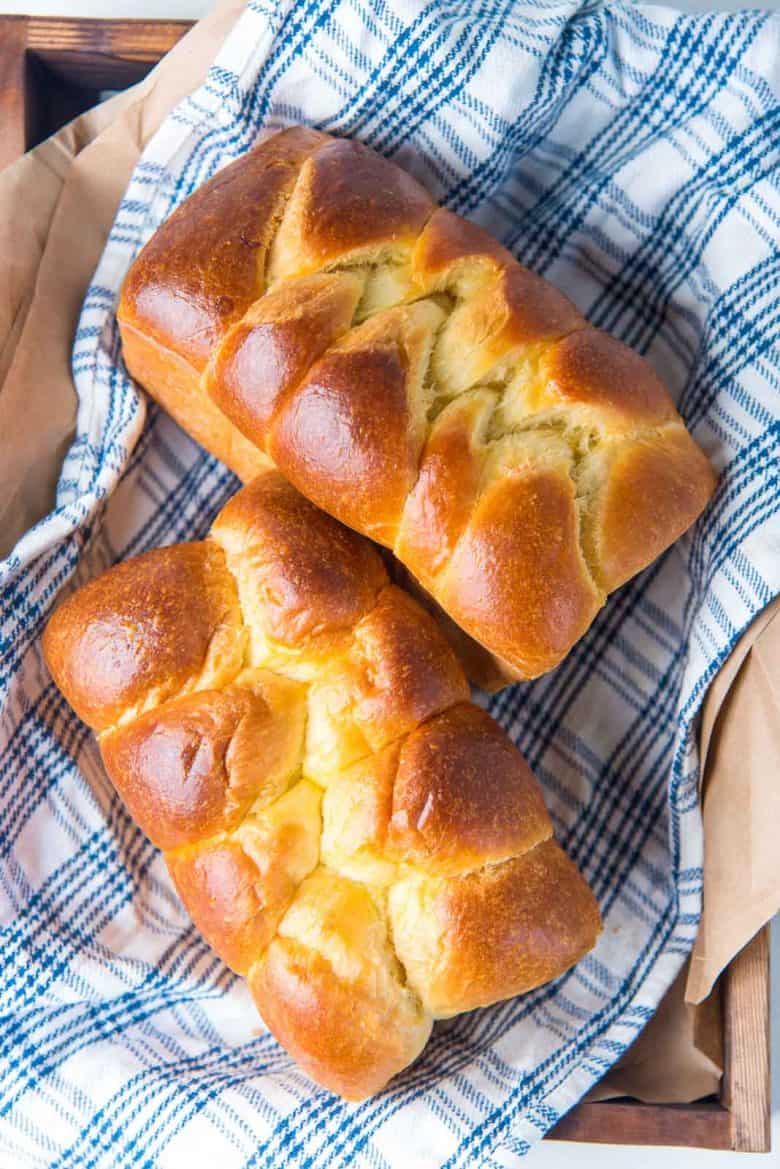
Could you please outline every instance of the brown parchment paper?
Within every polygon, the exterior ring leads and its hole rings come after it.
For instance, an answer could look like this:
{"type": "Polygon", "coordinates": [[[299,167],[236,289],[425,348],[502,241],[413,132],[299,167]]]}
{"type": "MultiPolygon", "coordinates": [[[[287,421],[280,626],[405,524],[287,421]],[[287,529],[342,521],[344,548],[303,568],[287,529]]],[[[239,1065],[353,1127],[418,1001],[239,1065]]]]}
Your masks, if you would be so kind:
{"type": "MultiPolygon", "coordinates": [[[[70,376],[70,352],[83,295],[98,260],[118,204],[141,150],[175,104],[198,86],[244,4],[225,0],[191,31],[144,81],[86,114],[0,174],[0,556],[7,553],[22,533],[50,510],[61,461],[74,429],[76,399],[70,376]]],[[[709,690],[702,718],[702,748],[707,760],[704,783],[705,869],[704,917],[693,957],[636,1043],[598,1087],[593,1098],[626,1095],[653,1102],[683,1102],[716,1092],[722,1064],[717,997],[709,994],[721,969],[780,906],[780,867],[772,834],[780,820],[780,622],[776,605],[756,619],[709,690]]]]}
{"type": "Polygon", "coordinates": [[[722,1070],[722,1044],[717,977],[732,958],[780,908],[780,846],[777,839],[780,822],[780,603],[779,599],[765,609],[748,628],[710,686],[702,712],[700,738],[704,832],[704,890],[702,918],[692,956],[637,1041],[591,1093],[590,1100],[629,1095],[648,1102],[685,1103],[717,1092],[722,1070]]]}
{"type": "Polygon", "coordinates": [[[118,204],[140,152],[172,108],[199,85],[244,4],[222,2],[194,28],[140,84],[86,114],[0,173],[0,555],[5,555],[24,531],[51,509],[60,465],[74,429],[76,400],[70,374],[70,351],[84,292],[100,256],[118,204]]]}

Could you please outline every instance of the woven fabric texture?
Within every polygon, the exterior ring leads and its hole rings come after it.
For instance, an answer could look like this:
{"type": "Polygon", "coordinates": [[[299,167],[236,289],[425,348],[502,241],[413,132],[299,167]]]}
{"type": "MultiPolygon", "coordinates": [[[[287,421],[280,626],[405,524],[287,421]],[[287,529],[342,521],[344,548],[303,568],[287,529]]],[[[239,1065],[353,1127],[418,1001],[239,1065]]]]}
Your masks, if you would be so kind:
{"type": "Polygon", "coordinates": [[[93,1169],[196,1166],[319,1169],[467,1169],[511,1167],[612,1064],[645,1024],[692,946],[700,910],[702,842],[698,800],[697,718],[708,685],[749,622],[780,589],[779,415],[780,20],[757,13],[689,16],[658,7],[565,0],[256,0],[248,5],[202,87],[168,118],[137,166],[85,302],[72,359],[79,404],[77,433],[62,470],[54,512],[25,535],[0,570],[2,605],[0,696],[0,1165],[93,1169]],[[104,775],[94,740],[57,693],[40,656],[40,633],[59,593],[123,558],[164,543],[202,537],[237,482],[137,392],[121,364],[114,310],[122,277],[142,244],[176,205],[265,130],[299,122],[361,139],[412,171],[444,205],[485,225],[524,262],[560,286],[593,321],[644,353],[669,384],[685,420],[720,474],[717,494],[699,524],[651,568],[613,595],[587,635],[558,669],[533,683],[510,687],[489,703],[541,780],[559,837],[599,897],[606,929],[595,952],[559,981],[522,998],[438,1024],[422,1058],[377,1099],[353,1106],[315,1089],[264,1029],[242,984],[209,952],[177,901],[160,856],[135,827],[104,775]]]}

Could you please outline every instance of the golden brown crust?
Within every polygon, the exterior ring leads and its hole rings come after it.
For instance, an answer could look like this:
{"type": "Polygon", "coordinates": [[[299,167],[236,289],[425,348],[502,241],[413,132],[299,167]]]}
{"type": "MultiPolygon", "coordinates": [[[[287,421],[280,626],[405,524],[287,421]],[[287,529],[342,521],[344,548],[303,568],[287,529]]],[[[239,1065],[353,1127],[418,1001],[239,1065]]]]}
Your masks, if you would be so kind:
{"type": "Polygon", "coordinates": [[[456,656],[471,684],[489,694],[493,694],[504,688],[509,680],[519,680],[519,675],[515,677],[507,663],[501,661],[455,622],[414,575],[398,559],[392,558],[388,569],[394,582],[411,595],[424,610],[430,614],[456,656]]]}
{"type": "Polygon", "coordinates": [[[405,989],[381,917],[362,886],[320,871],[299,891],[299,914],[315,901],[320,925],[315,933],[307,930],[305,918],[300,927],[289,913],[279,934],[249,975],[249,985],[260,1012],[273,1033],[313,1079],[350,1100],[360,1100],[379,1091],[400,1067],[405,1067],[420,1053],[431,1031],[431,1018],[421,1010],[415,996],[405,989]]]}
{"type": "Polygon", "coordinates": [[[114,724],[121,716],[161,702],[200,683],[220,685],[231,681],[241,667],[245,639],[236,589],[220,549],[210,543],[194,543],[151,551],[115,567],[88,584],[60,605],[44,632],[43,647],[47,665],[79,717],[99,732],[114,724]],[[192,609],[182,604],[182,597],[197,595],[200,603],[192,609]]]}
{"type": "Polygon", "coordinates": [[[307,482],[309,496],[319,505],[345,522],[379,538],[391,531],[415,478],[416,452],[409,440],[405,361],[397,345],[392,343],[358,352],[335,349],[320,362],[281,413],[269,447],[276,463],[294,483],[307,482]]]}
{"type": "Polygon", "coordinates": [[[447,875],[465,872],[524,853],[552,834],[552,827],[536,780],[510,740],[487,713],[465,702],[432,719],[410,734],[400,750],[393,787],[388,837],[389,853],[428,872],[447,875]]]}
{"type": "Polygon", "coordinates": [[[248,438],[264,450],[272,422],[286,392],[295,388],[311,366],[350,326],[363,289],[361,280],[349,272],[313,276],[279,288],[257,301],[232,331],[217,353],[215,368],[207,374],[207,388],[214,400],[248,438]]]}
{"type": "Polygon", "coordinates": [[[568,299],[549,283],[522,266],[480,228],[446,211],[438,211],[430,220],[420,238],[413,256],[413,279],[421,292],[447,291],[455,300],[440,332],[430,368],[440,393],[452,397],[493,381],[503,382],[512,363],[526,364],[529,358],[537,358],[543,345],[586,327],[583,319],[568,299]]]}
{"type": "Polygon", "coordinates": [[[125,323],[122,328],[124,362],[131,376],[143,386],[154,387],[154,398],[188,434],[229,467],[243,480],[250,480],[257,474],[271,466],[270,461],[254,443],[250,442],[209,397],[204,391],[200,373],[175,351],[167,349],[150,336],[125,323]]]}
{"type": "Polygon", "coordinates": [[[480,227],[443,208],[437,208],[426,224],[415,245],[413,255],[413,276],[422,289],[441,288],[455,276],[462,274],[465,269],[464,260],[477,260],[486,271],[494,272],[515,262],[511,253],[480,227]]]}
{"type": "Polygon", "coordinates": [[[252,802],[278,798],[299,766],[304,727],[304,703],[301,688],[272,681],[265,689],[250,675],[221,691],[207,690],[174,699],[101,737],[101,753],[108,772],[136,821],[157,847],[169,850],[239,826],[252,802]]]}
{"type": "Polygon", "coordinates": [[[339,646],[322,660],[322,668],[309,689],[306,752],[303,764],[304,773],[327,778],[327,784],[353,763],[399,739],[426,719],[457,702],[469,699],[469,690],[464,674],[432,619],[397,589],[389,586],[381,591],[374,607],[352,628],[349,646],[339,646]]]}
{"type": "Polygon", "coordinates": [[[630,423],[644,423],[655,426],[677,419],[678,415],[665,387],[647,362],[616,339],[596,329],[589,328],[574,333],[562,340],[551,349],[544,363],[547,398],[573,405],[596,408],[603,413],[607,427],[630,423]]]}
{"type": "Polygon", "coordinates": [[[274,936],[302,881],[315,869],[319,858],[320,818],[320,794],[313,784],[302,780],[274,801],[267,791],[265,805],[244,818],[238,831],[231,836],[222,835],[166,853],[166,861],[180,897],[207,941],[231,968],[244,976],[274,936]]]}
{"type": "Polygon", "coordinates": [[[421,723],[457,703],[469,701],[470,691],[463,671],[441,635],[433,619],[405,594],[392,585],[381,592],[376,605],[355,627],[352,662],[356,671],[354,716],[371,750],[377,751],[414,729],[421,723]]]}
{"type": "Polygon", "coordinates": [[[401,741],[363,759],[329,781],[323,801],[323,862],[347,875],[385,885],[398,879],[398,865],[442,876],[455,876],[523,854],[552,835],[552,827],[536,780],[510,740],[490,716],[470,703],[462,702],[422,723],[401,741]]]}
{"type": "Polygon", "coordinates": [[[306,494],[333,516],[389,545],[405,501],[415,481],[423,435],[425,401],[424,370],[441,313],[434,305],[423,304],[393,309],[353,330],[346,339],[336,343],[306,376],[280,408],[269,438],[268,450],[277,465],[294,484],[306,483],[306,494]]]}
{"type": "Polygon", "coordinates": [[[412,245],[434,208],[431,197],[412,177],[358,142],[330,138],[301,168],[300,178],[277,237],[271,268],[272,281],[309,275],[329,265],[372,247],[389,246],[394,249],[412,245]]]}
{"type": "Polygon", "coordinates": [[[371,609],[387,578],[380,557],[368,544],[321,512],[277,474],[269,473],[261,475],[226,505],[213,528],[214,538],[227,548],[239,571],[239,588],[244,579],[242,602],[272,640],[291,648],[351,627],[371,609]]]}
{"type": "Polygon", "coordinates": [[[265,777],[252,769],[236,775],[227,757],[239,727],[254,734],[271,715],[263,699],[236,687],[223,691],[206,691],[174,700],[103,736],[101,750],[106,769],[137,823],[157,847],[170,849],[212,834],[224,825],[229,830],[240,822],[265,777]]]}
{"type": "Polygon", "coordinates": [[[449,612],[476,639],[487,644],[527,677],[533,677],[556,665],[587,628],[603,599],[591,580],[583,560],[578,537],[578,519],[573,483],[556,469],[531,469],[526,473],[498,479],[482,495],[467,530],[459,542],[437,592],[449,612]]]}
{"type": "Polygon", "coordinates": [[[98,728],[105,767],[137,820],[164,852],[177,891],[207,940],[233,969],[245,975],[269,1027],[316,1080],[352,1100],[377,1091],[421,1052],[434,1016],[472,1007],[560,973],[596,936],[599,911],[577,872],[546,850],[551,827],[539,789],[511,742],[486,713],[469,704],[466,678],[433,619],[388,581],[381,559],[367,543],[302,498],[276,471],[261,475],[222,509],[206,542],[163,549],[115,568],[62,604],[44,635],[47,662],[68,699],[98,728]],[[478,922],[492,947],[484,974],[477,969],[478,922]]]}
{"type": "Polygon", "coordinates": [[[488,390],[469,392],[445,407],[434,423],[421,457],[418,476],[406,503],[394,552],[418,579],[435,587],[434,581],[449,563],[459,539],[467,525],[478,497],[486,453],[484,434],[495,407],[496,395],[488,390]]]}
{"type": "Polygon", "coordinates": [[[276,914],[270,913],[257,866],[236,841],[228,838],[183,851],[169,853],[166,857],[167,866],[179,896],[200,932],[225,963],[236,973],[245,975],[255,958],[270,942],[283,913],[292,898],[292,890],[276,914]]]}
{"type": "Polygon", "coordinates": [[[271,1032],[313,1080],[348,1100],[358,1101],[380,1092],[398,1069],[407,1067],[421,1052],[431,1032],[431,1018],[389,1009],[384,1003],[377,1004],[367,987],[344,984],[333,978],[329,964],[318,955],[310,956],[304,948],[282,938],[271,942],[261,966],[250,974],[249,982],[257,1006],[271,1032]]]}
{"type": "Polygon", "coordinates": [[[668,547],[670,535],[677,540],[704,508],[715,487],[715,475],[707,459],[682,426],[676,426],[673,431],[640,438],[619,448],[611,461],[606,489],[598,496],[592,511],[586,514],[584,545],[602,587],[610,591],[618,587],[646,566],[648,551],[654,559],[668,547]],[[643,537],[641,547],[634,537],[640,531],[643,537]]]}
{"type": "Polygon", "coordinates": [[[523,855],[449,881],[415,874],[393,886],[388,897],[394,942],[410,983],[434,1016],[442,1017],[521,994],[563,973],[593,947],[601,927],[595,900],[572,862],[553,839],[523,855]]]}
{"type": "Polygon", "coordinates": [[[119,314],[130,369],[187,429],[246,479],[256,470],[247,446],[265,452],[299,490],[339,520],[393,549],[442,607],[494,656],[494,671],[506,678],[527,678],[556,665],[586,628],[604,600],[604,591],[644,567],[696,519],[713,487],[694,442],[684,451],[673,434],[683,426],[665,388],[646,361],[616,340],[592,328],[562,293],[519,263],[481,228],[435,206],[412,177],[362,145],[300,130],[276,136],[234,164],[170,218],[131,269],[119,314]],[[497,449],[509,501],[517,480],[542,482],[561,445],[568,446],[567,466],[546,503],[521,505],[532,519],[572,510],[562,494],[566,477],[577,481],[582,460],[590,481],[576,501],[584,522],[563,521],[569,546],[530,571],[529,550],[539,547],[539,531],[528,532],[515,556],[516,525],[499,506],[495,472],[484,472],[497,449]],[[252,204],[255,270],[234,242],[252,204]],[[655,443],[654,472],[627,448],[655,443]],[[140,352],[139,333],[167,347],[162,354],[140,352]],[[491,515],[500,516],[503,530],[485,530],[491,515]],[[549,604],[541,602],[538,587],[551,592],[549,604]],[[647,511],[653,524],[633,523],[647,511]]]}
{"type": "Polygon", "coordinates": [[[306,157],[327,138],[313,131],[297,128],[281,133],[214,176],[169,217],[149,241],[130,270],[123,287],[118,312],[119,320],[147,333],[167,349],[174,349],[198,371],[203,369],[218,338],[265,289],[265,258],[275,224],[306,157]]]}

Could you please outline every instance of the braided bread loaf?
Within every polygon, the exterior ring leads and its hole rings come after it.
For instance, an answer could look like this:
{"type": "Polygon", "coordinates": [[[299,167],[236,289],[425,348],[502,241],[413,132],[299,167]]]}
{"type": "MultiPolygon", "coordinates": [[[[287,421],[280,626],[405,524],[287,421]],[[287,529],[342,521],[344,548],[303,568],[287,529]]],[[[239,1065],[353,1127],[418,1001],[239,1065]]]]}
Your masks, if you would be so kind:
{"type": "Polygon", "coordinates": [[[472,703],[461,668],[432,618],[388,580],[377,551],[302,498],[277,472],[266,472],[227,503],[206,541],[163,548],[125,562],[84,587],[58,607],[44,634],[44,653],[52,674],[77,714],[96,730],[107,771],[139,825],[162,850],[181,898],[207,940],[234,971],[247,977],[257,1005],[271,1030],[315,1080],[350,1099],[372,1094],[420,1053],[433,1020],[523,992],[562,973],[593,946],[601,925],[591,890],[555,841],[539,788],[519,753],[494,721],[472,703]]]}
{"type": "Polygon", "coordinates": [[[685,428],[662,384],[645,360],[588,324],[560,292],[521,265],[480,228],[436,206],[409,174],[357,143],[298,128],[278,134],[224,169],[177,210],[151,239],[128,273],[118,311],[127,368],[193,436],[247,480],[271,460],[307,497],[348,525],[387,546],[457,624],[496,656],[506,677],[532,678],[556,665],[587,628],[608,594],[660,554],[696,519],[713,490],[713,471],[685,428]]]}

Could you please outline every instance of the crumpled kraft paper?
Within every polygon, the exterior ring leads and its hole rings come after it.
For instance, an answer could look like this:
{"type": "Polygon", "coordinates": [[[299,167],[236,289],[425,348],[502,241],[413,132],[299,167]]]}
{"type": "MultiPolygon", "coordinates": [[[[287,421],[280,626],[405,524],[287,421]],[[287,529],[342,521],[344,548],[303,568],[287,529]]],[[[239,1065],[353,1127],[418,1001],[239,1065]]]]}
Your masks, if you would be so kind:
{"type": "Polygon", "coordinates": [[[705,839],[703,914],[686,984],[686,1000],[701,1003],[732,956],[780,909],[780,858],[777,835],[780,817],[780,599],[765,609],[748,629],[710,687],[703,711],[700,748],[705,761],[702,786],[705,839]]]}
{"type": "Polygon", "coordinates": [[[639,1038],[588,1097],[602,1100],[627,1095],[652,1103],[687,1103],[717,1092],[723,1065],[718,976],[733,958],[780,908],[780,866],[778,862],[777,829],[780,811],[780,599],[767,607],[746,631],[711,685],[703,708],[700,737],[704,831],[704,889],[702,918],[692,956],[639,1038]]]}
{"type": "Polygon", "coordinates": [[[87,113],[0,173],[0,557],[7,554],[21,534],[52,508],[60,465],[74,429],[76,399],[70,374],[71,346],[85,290],[96,266],[120,200],[141,150],[173,107],[200,84],[244,4],[223,2],[191,31],[140,84],[87,113]]]}
{"type": "MultiPolygon", "coordinates": [[[[20,535],[51,509],[61,461],[73,431],[77,403],[70,373],[71,345],[83,297],[130,174],[144,145],[177,102],[199,85],[243,5],[224,0],[184,38],[144,81],[84,115],[0,174],[0,555],[6,555],[20,535]]],[[[780,814],[780,786],[776,776],[780,742],[780,607],[775,603],[748,630],[710,688],[702,719],[702,752],[706,759],[703,788],[705,835],[704,915],[690,966],[675,982],[651,1023],[590,1098],[628,1095],[652,1102],[686,1102],[717,1091],[722,1063],[717,989],[710,993],[722,968],[780,906],[780,875],[773,835],[780,814]]]]}

